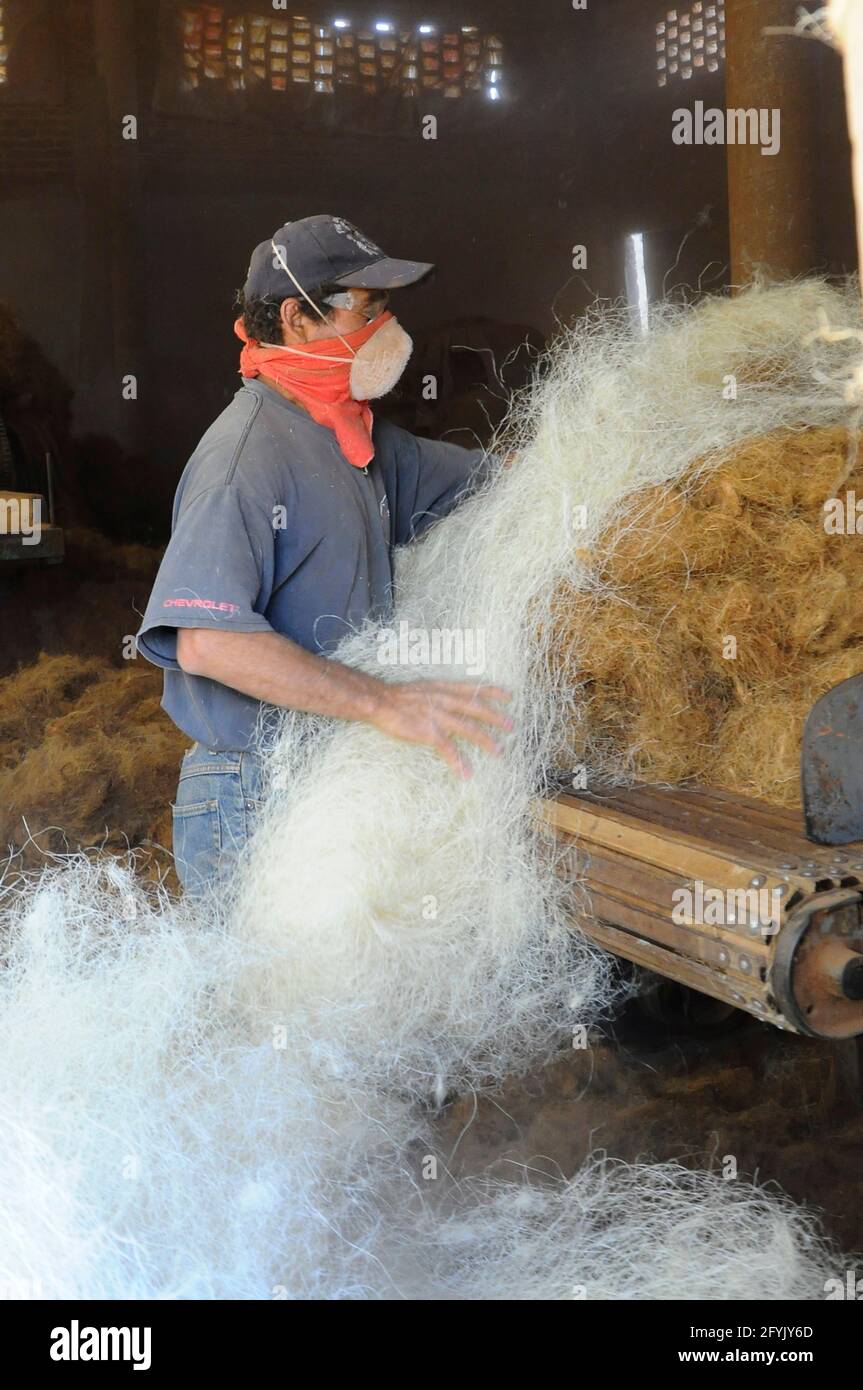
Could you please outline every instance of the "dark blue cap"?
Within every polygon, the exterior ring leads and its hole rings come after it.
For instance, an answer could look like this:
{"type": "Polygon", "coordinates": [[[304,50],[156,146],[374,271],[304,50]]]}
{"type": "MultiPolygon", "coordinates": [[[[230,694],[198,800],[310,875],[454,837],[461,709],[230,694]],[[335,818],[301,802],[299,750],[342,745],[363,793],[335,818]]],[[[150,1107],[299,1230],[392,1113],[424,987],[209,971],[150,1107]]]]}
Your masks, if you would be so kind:
{"type": "Polygon", "coordinates": [[[342,218],[326,215],[315,215],[284,224],[271,238],[257,246],[252,255],[244,291],[246,298],[285,298],[299,295],[299,290],[279,260],[279,253],[295,278],[306,292],[326,285],[393,290],[417,282],[433,269],[433,264],[392,258],[355,227],[342,218]]]}

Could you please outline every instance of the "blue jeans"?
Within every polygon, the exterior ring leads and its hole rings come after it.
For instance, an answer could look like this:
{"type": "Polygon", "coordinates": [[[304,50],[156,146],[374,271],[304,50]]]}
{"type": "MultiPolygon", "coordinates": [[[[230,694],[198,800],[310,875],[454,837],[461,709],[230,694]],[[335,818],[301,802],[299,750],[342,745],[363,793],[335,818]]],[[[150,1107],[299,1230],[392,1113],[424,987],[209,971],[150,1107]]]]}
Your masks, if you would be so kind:
{"type": "Polygon", "coordinates": [[[196,743],[184,754],[173,812],[173,847],[177,874],[187,895],[198,896],[208,888],[217,887],[229,877],[237,857],[248,841],[260,810],[262,773],[260,757],[256,752],[211,751],[196,743]]]}

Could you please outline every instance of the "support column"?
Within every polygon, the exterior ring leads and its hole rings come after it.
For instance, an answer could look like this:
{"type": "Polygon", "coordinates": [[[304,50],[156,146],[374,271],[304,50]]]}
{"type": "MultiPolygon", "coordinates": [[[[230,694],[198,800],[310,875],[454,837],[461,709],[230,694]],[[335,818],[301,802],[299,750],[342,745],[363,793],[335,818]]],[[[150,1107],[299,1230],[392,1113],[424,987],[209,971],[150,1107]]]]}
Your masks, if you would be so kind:
{"type": "Polygon", "coordinates": [[[817,207],[817,46],[813,41],[789,35],[764,35],[765,28],[795,25],[799,0],[726,0],[726,108],[779,110],[780,149],[775,155],[762,154],[760,144],[727,145],[731,263],[731,283],[737,287],[749,281],[759,266],[776,279],[811,272],[818,264],[817,207]]]}

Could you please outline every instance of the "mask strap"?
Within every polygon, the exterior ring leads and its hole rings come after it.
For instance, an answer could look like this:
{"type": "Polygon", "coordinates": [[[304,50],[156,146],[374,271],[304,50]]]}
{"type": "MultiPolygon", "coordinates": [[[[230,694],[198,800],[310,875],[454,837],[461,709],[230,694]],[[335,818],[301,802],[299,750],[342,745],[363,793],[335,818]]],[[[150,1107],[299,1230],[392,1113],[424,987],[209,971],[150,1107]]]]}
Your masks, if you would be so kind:
{"type": "Polygon", "coordinates": [[[281,344],[277,344],[262,342],[260,346],[271,349],[308,356],[318,361],[327,361],[335,363],[344,364],[352,362],[352,358],[348,358],[331,356],[320,353],[313,353],[297,347],[281,344]]]}
{"type": "MultiPolygon", "coordinates": [[[[270,244],[280,264],[301,294],[312,307],[317,315],[331,327],[335,325],[329,324],[326,316],[314,302],[295,277],[287,264],[281,248],[273,239],[270,244]]],[[[336,335],[352,355],[356,355],[355,351],[342,335],[336,329],[336,335]]],[[[303,350],[289,348],[288,351],[301,351],[303,350]]],[[[345,359],[331,359],[335,361],[342,361],[345,359]]]]}

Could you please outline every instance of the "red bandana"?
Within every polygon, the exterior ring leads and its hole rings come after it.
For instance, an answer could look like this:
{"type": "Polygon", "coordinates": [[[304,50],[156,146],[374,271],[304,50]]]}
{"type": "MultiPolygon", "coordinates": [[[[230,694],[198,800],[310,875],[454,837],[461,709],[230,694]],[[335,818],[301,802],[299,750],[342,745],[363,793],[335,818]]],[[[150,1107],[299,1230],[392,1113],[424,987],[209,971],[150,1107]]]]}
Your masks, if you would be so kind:
{"type": "MultiPolygon", "coordinates": [[[[263,372],[287,390],[308,412],[316,422],[332,429],[348,462],[357,467],[365,467],[373,457],[372,429],[373,415],[367,401],[355,401],[350,394],[350,375],[352,360],[344,357],[345,350],[340,338],[314,340],[295,352],[274,346],[265,346],[247,337],[242,318],[237,318],[235,332],[244,345],[240,358],[240,371],[243,376],[255,377],[263,372]]],[[[344,342],[356,351],[393,315],[387,311],[353,333],[345,335],[344,342]]]]}

